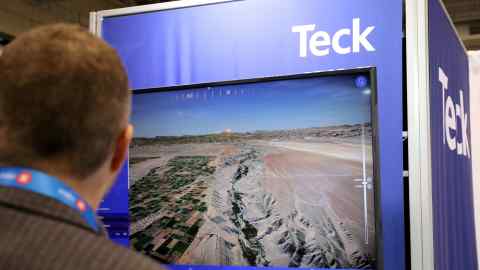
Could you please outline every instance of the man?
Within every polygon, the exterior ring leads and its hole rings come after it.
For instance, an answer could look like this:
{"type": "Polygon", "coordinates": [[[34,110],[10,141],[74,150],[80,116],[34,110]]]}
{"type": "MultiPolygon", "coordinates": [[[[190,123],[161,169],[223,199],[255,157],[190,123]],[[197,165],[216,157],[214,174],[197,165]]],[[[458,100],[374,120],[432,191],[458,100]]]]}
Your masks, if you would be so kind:
{"type": "Polygon", "coordinates": [[[133,130],[128,121],[130,110],[130,97],[126,73],[116,52],[104,42],[77,26],[58,24],[38,28],[21,35],[6,47],[0,57],[0,269],[25,270],[116,269],[161,269],[156,262],[114,244],[107,239],[94,214],[102,198],[112,185],[125,159],[133,130]]]}

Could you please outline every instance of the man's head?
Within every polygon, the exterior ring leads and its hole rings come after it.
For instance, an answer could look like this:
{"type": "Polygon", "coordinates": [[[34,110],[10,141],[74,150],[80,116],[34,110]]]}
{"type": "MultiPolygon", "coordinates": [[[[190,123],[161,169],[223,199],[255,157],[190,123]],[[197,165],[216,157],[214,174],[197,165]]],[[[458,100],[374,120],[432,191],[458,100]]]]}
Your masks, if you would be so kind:
{"type": "Polygon", "coordinates": [[[59,24],[40,27],[21,35],[6,47],[0,57],[0,166],[19,166],[35,168],[76,180],[73,185],[84,186],[89,181],[88,185],[93,186],[97,185],[99,189],[107,189],[117,174],[126,155],[132,131],[128,121],[130,109],[130,97],[127,76],[117,53],[103,41],[78,26],[59,24]],[[102,182],[96,182],[90,178],[103,178],[102,182]]]}

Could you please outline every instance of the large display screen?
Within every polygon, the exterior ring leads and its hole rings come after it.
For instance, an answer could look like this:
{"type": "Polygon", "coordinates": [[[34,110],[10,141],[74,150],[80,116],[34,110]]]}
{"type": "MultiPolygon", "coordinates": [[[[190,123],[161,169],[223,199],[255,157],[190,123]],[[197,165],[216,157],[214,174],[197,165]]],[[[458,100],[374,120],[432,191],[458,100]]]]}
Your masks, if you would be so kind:
{"type": "Polygon", "coordinates": [[[134,92],[132,118],[136,131],[130,150],[129,180],[130,240],[133,248],[164,264],[183,265],[238,266],[374,269],[377,258],[375,229],[378,217],[375,213],[374,192],[376,179],[375,164],[374,77],[371,70],[323,73],[143,90],[134,92]]]}

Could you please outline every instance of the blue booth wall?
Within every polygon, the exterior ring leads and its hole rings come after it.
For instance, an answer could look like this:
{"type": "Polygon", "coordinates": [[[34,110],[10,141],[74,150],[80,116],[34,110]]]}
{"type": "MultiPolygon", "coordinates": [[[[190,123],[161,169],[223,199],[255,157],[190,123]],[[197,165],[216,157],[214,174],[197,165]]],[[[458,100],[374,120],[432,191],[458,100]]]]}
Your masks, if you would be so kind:
{"type": "MultiPolygon", "coordinates": [[[[253,78],[268,76],[365,67],[377,67],[378,101],[378,118],[380,151],[379,155],[382,228],[377,228],[384,245],[379,247],[383,254],[384,270],[405,269],[405,248],[402,152],[402,16],[403,5],[401,0],[326,1],[316,0],[247,0],[113,17],[106,17],[102,22],[102,37],[118,50],[126,66],[132,88],[136,89],[186,84],[253,78]],[[360,22],[360,34],[371,43],[373,50],[364,41],[356,51],[351,35],[345,35],[340,40],[340,46],[348,49],[341,54],[330,48],[327,55],[317,57],[308,49],[302,53],[301,34],[292,31],[292,26],[315,25],[315,31],[308,32],[308,39],[316,31],[326,31],[332,37],[338,30],[346,28],[353,34],[354,22],[360,22]],[[375,29],[367,31],[371,25],[375,29]]],[[[127,201],[127,194],[123,195],[122,200],[127,201]]],[[[126,182],[127,178],[121,178],[120,182],[126,182]]]]}
{"type": "Polygon", "coordinates": [[[110,238],[112,240],[119,244],[128,246],[129,219],[128,198],[128,164],[126,161],[119,175],[116,184],[111,189],[100,205],[97,211],[98,216],[101,218],[106,228],[110,238]]]}
{"type": "Polygon", "coordinates": [[[476,238],[474,220],[470,130],[471,122],[470,111],[468,57],[445,11],[438,0],[429,0],[429,32],[430,90],[431,149],[432,161],[432,198],[433,220],[434,260],[436,270],[450,269],[477,270],[476,238]],[[453,110],[449,109],[447,98],[452,99],[453,110]],[[447,123],[448,119],[453,119],[452,126],[447,123]],[[447,137],[453,138],[449,145],[447,137]]]}

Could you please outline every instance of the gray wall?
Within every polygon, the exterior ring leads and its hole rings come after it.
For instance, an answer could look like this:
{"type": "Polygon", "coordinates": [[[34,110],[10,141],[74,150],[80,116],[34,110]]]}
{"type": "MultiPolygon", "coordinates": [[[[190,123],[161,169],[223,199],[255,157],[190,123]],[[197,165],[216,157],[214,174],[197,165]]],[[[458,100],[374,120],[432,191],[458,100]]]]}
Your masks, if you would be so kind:
{"type": "Polygon", "coordinates": [[[0,32],[4,32],[9,34],[16,35],[34,27],[40,25],[57,22],[65,22],[76,23],[88,27],[89,17],[89,12],[92,11],[116,8],[124,7],[126,5],[117,0],[5,0],[0,2],[0,32]]]}

